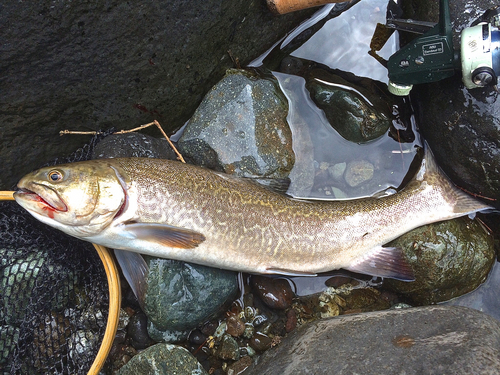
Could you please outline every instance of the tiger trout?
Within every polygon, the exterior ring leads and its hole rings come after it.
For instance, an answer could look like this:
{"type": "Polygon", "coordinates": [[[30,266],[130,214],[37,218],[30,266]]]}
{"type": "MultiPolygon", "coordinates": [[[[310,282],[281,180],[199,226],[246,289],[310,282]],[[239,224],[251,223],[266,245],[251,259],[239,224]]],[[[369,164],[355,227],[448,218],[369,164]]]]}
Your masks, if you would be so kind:
{"type": "Polygon", "coordinates": [[[490,208],[457,188],[440,172],[430,152],[426,151],[419,170],[411,181],[398,193],[380,198],[366,198],[343,201],[310,201],[292,198],[263,187],[251,180],[232,176],[176,161],[144,158],[122,158],[94,160],[42,168],[22,178],[14,195],[17,202],[39,220],[72,236],[111,248],[232,270],[264,274],[309,275],[341,268],[370,275],[408,280],[413,280],[412,268],[405,261],[399,249],[384,245],[406,232],[425,224],[454,218],[490,208]]]}

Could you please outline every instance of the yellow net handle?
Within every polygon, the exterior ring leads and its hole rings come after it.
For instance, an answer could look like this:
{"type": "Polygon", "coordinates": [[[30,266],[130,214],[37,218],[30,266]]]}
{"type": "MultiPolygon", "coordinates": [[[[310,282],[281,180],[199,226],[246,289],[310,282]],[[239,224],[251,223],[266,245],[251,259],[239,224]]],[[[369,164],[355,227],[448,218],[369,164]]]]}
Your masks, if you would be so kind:
{"type": "MultiPolygon", "coordinates": [[[[104,247],[99,245],[93,244],[104,266],[107,277],[109,289],[109,311],[106,329],[100,348],[88,373],[88,375],[97,375],[102,367],[108,355],[117,331],[121,301],[121,288],[119,276],[117,268],[113,258],[108,250],[104,247]]],[[[14,200],[13,195],[14,191],[0,191],[0,201],[14,200]]]]}
{"type": "Polygon", "coordinates": [[[14,191],[0,191],[0,201],[5,200],[14,200],[13,195],[14,191]]]}
{"type": "Polygon", "coordinates": [[[109,293],[109,311],[106,329],[100,348],[92,365],[87,375],[97,375],[102,367],[108,355],[115,337],[117,329],[121,304],[121,288],[119,274],[114,260],[107,248],[100,245],[93,244],[100,257],[105,269],[108,281],[109,293]]]}

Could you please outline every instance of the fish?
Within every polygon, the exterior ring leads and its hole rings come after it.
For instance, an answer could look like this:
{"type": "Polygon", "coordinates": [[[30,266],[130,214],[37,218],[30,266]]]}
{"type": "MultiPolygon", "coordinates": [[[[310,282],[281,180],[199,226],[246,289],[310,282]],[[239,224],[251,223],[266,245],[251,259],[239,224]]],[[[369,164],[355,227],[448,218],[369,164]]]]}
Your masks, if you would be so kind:
{"type": "Polygon", "coordinates": [[[451,219],[492,208],[459,189],[439,170],[430,150],[426,146],[420,167],[412,179],[399,191],[391,195],[338,201],[317,201],[295,198],[276,192],[249,179],[237,177],[177,161],[147,158],[120,158],[91,160],[42,168],[26,175],[19,182],[13,198],[38,220],[77,238],[117,250],[123,262],[129,262],[128,272],[134,272],[135,253],[194,263],[211,267],[258,274],[273,274],[295,276],[313,276],[322,272],[343,269],[359,273],[408,281],[414,279],[413,271],[399,248],[385,246],[390,241],[411,230],[426,224],[451,219]]]}

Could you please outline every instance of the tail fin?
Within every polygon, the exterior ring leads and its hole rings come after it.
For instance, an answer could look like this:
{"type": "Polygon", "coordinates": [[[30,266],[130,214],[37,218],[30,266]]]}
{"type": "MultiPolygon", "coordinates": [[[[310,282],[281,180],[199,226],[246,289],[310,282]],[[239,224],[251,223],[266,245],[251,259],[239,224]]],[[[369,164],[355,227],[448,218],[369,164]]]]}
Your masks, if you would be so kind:
{"type": "Polygon", "coordinates": [[[437,164],[435,159],[427,143],[424,143],[424,157],[420,168],[414,178],[418,181],[426,181],[432,185],[438,185],[442,186],[444,198],[452,204],[457,217],[460,216],[471,215],[477,212],[494,210],[496,209],[466,193],[462,190],[456,187],[441,170],[437,164]]]}

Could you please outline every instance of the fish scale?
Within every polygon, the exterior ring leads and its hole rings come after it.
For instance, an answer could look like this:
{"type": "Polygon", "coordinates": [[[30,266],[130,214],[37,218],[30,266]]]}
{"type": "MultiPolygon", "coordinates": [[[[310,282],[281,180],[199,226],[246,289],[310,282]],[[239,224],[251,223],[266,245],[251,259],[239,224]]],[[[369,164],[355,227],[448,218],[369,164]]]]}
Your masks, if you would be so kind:
{"type": "Polygon", "coordinates": [[[45,168],[24,177],[19,183],[15,199],[38,219],[71,235],[108,247],[161,257],[197,263],[209,266],[254,273],[274,273],[292,275],[313,275],[320,272],[343,268],[372,275],[410,280],[413,276],[399,249],[382,246],[408,231],[422,225],[469,214],[491,208],[454,187],[438,169],[431,154],[427,149],[419,171],[403,190],[391,196],[339,201],[311,201],[296,199],[280,194],[249,180],[174,161],[142,158],[123,158],[89,161],[45,168]],[[72,223],[73,216],[93,205],[96,212],[110,212],[105,218],[89,214],[87,222],[72,223]],[[60,171],[62,178],[54,183],[46,177],[55,170],[60,171]],[[68,207],[66,212],[56,210],[57,198],[68,207]],[[87,194],[80,203],[72,202],[77,194],[87,194]],[[87,187],[99,183],[99,194],[87,187]],[[46,215],[49,206],[52,217],[46,215]]]}

